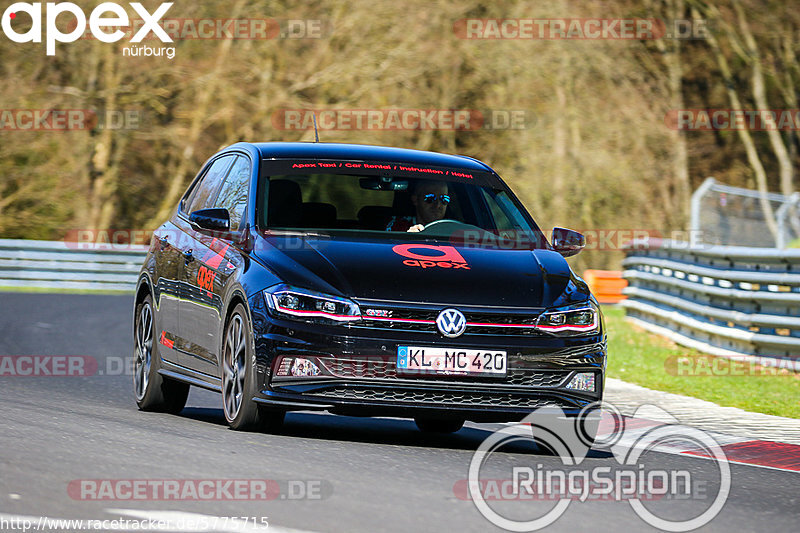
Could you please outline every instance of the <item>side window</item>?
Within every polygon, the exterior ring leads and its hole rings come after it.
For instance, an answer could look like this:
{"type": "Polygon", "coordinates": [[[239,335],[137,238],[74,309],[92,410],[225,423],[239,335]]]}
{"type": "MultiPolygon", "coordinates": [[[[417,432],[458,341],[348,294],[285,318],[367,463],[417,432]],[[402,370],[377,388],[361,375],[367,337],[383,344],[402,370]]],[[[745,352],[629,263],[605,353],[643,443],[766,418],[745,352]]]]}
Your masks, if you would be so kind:
{"type": "Polygon", "coordinates": [[[197,184],[191,194],[184,206],[186,214],[197,210],[212,207],[210,203],[213,199],[214,194],[236,156],[231,155],[222,157],[216,160],[197,184]]]}
{"type": "Polygon", "coordinates": [[[215,206],[225,208],[230,212],[230,227],[234,230],[239,228],[247,203],[248,190],[250,181],[251,167],[249,159],[245,157],[239,156],[233,166],[222,186],[215,202],[215,206]]]}
{"type": "Polygon", "coordinates": [[[499,191],[496,195],[496,201],[503,211],[509,223],[508,229],[514,229],[526,231],[532,231],[533,229],[523,216],[524,206],[517,208],[508,194],[504,191],[499,191]]]}
{"type": "Polygon", "coordinates": [[[496,229],[500,230],[529,229],[528,225],[520,216],[505,192],[501,190],[490,193],[486,188],[482,188],[485,200],[489,207],[494,220],[496,229]],[[513,216],[508,216],[510,212],[513,216]]]}

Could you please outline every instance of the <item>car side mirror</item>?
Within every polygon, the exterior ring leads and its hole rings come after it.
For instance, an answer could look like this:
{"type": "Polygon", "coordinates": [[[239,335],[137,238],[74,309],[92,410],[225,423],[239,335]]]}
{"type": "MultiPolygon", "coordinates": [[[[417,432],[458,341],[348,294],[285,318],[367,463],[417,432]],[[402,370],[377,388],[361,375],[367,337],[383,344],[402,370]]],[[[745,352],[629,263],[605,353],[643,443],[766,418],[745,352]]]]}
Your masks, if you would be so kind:
{"type": "Polygon", "coordinates": [[[196,226],[202,229],[213,231],[221,231],[226,232],[230,230],[230,216],[228,210],[223,208],[210,208],[206,209],[202,209],[192,212],[189,216],[189,221],[196,226]]]}
{"type": "Polygon", "coordinates": [[[552,233],[552,245],[555,251],[559,253],[564,257],[569,257],[578,254],[584,247],[586,243],[585,236],[576,231],[559,227],[554,227],[552,233]]]}

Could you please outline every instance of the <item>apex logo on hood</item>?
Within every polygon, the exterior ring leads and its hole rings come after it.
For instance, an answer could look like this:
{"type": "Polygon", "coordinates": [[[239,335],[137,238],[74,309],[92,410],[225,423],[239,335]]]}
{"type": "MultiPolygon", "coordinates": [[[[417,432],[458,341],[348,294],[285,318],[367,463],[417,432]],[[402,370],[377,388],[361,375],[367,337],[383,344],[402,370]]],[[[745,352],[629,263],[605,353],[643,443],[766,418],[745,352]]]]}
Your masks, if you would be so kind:
{"type": "Polygon", "coordinates": [[[422,268],[442,268],[465,269],[469,271],[470,267],[455,247],[451,246],[439,246],[423,244],[403,244],[394,246],[392,249],[396,254],[409,258],[403,261],[403,265],[422,268]],[[411,249],[426,250],[433,254],[421,254],[410,251],[411,249]]]}

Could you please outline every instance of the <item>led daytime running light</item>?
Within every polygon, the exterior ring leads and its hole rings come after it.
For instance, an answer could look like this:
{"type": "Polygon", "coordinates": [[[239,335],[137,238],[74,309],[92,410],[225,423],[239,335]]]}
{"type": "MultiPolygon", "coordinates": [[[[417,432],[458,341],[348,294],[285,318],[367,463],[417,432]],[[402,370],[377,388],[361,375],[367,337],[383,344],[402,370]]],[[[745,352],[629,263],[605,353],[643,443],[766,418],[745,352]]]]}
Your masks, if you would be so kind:
{"type": "Polygon", "coordinates": [[[586,307],[584,308],[572,309],[568,310],[547,312],[542,314],[537,322],[537,328],[549,332],[574,331],[578,332],[587,331],[595,331],[598,327],[598,313],[593,307],[586,307]],[[589,312],[593,315],[591,324],[577,324],[571,323],[570,317],[575,314],[589,312]],[[544,325],[543,321],[551,322],[544,325]]]}
{"type": "Polygon", "coordinates": [[[266,291],[267,301],[274,310],[283,314],[306,318],[321,318],[344,322],[360,320],[361,314],[358,305],[353,302],[331,296],[323,296],[285,287],[273,292],[266,291]]]}

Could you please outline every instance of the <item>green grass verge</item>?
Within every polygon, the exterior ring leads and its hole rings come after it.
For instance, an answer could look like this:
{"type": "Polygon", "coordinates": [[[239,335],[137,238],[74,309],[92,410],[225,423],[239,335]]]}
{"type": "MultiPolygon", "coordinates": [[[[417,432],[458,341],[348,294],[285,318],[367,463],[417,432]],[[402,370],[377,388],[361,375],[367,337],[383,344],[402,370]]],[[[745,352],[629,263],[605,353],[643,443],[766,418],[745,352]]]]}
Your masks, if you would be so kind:
{"type": "Polygon", "coordinates": [[[744,364],[731,367],[727,361],[720,361],[718,367],[697,365],[697,362],[715,362],[712,358],[694,350],[676,344],[662,337],[650,333],[625,320],[625,313],[622,308],[606,306],[603,310],[608,333],[608,376],[653,389],[685,395],[713,402],[723,406],[738,407],[749,411],[800,419],[800,374],[786,371],[768,372],[775,375],[742,375],[747,369],[744,364]],[[688,355],[702,357],[679,365],[677,357],[688,355]]]}

